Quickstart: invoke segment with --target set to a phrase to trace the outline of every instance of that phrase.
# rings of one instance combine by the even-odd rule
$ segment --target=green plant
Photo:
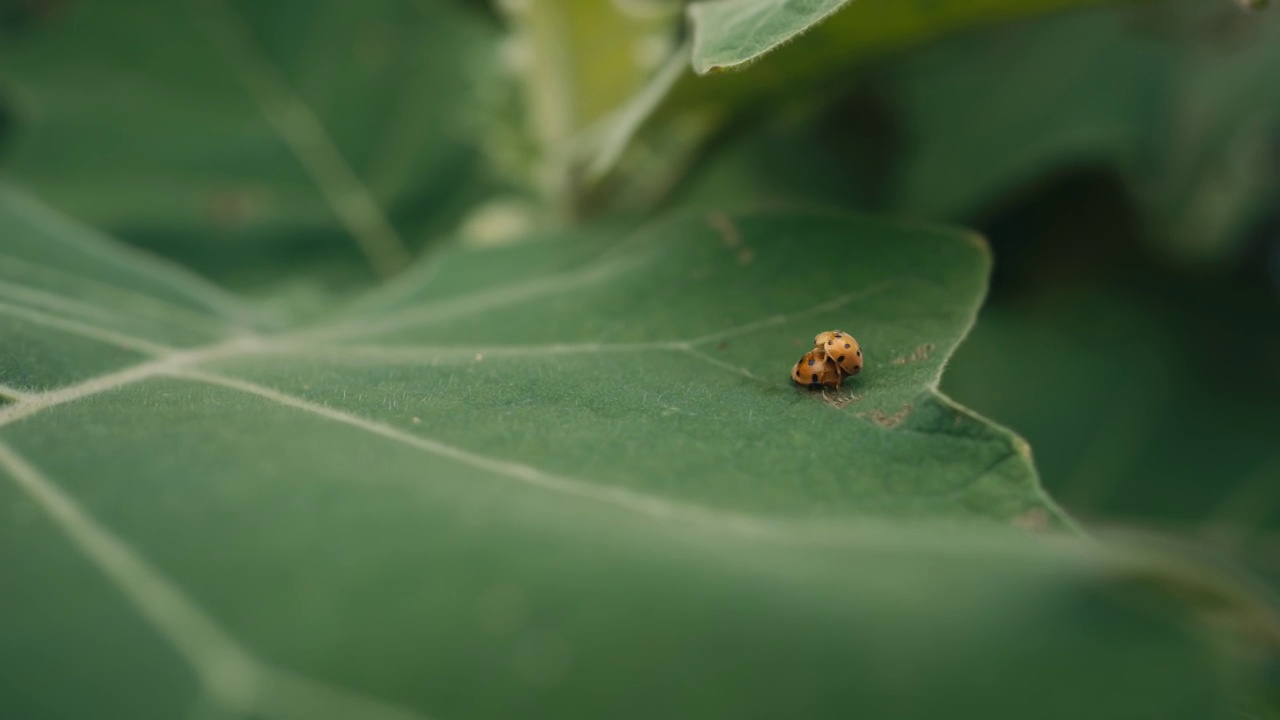
[[[1084,7],[1042,0],[896,5],[809,0],[525,0],[514,2],[253,3],[241,0],[89,2],[20,2],[0,12],[0,655],[0,707],[5,717],[504,718],[519,717],[1272,718],[1267,682],[1280,634],[1266,591],[1221,559],[1155,540],[1081,528],[1043,489],[1027,441],[944,395],[940,382],[1060,440],[1050,464],[1071,507],[1086,516],[1178,521],[1207,502],[1260,506],[1234,559],[1269,576],[1267,480],[1275,471],[1270,399],[1235,405],[1214,389],[1199,390],[1203,408],[1229,407],[1231,434],[1204,440],[1210,470],[1176,463],[1160,478],[1131,469],[1159,452],[1126,454],[1124,501],[1095,501],[1071,479],[1120,456],[1092,449],[1132,428],[1163,428],[1139,400],[1097,416],[1095,400],[1178,370],[1179,337],[1149,321],[1187,322],[1171,300],[1188,274],[1246,270],[1276,203],[1276,18],[1206,1]],[[1245,387],[1269,387],[1275,310],[1249,286],[1198,305],[1249,318],[1214,347],[1258,355],[1239,372]],[[837,392],[795,388],[786,373],[820,330],[852,331],[866,349],[866,371]],[[1071,311],[1084,332],[1114,328],[1132,362],[1051,351],[1037,328],[1066,328]],[[1125,280],[1146,277],[1157,254],[1167,286],[1150,312],[1103,273],[1082,276],[1049,252],[1066,245]],[[1124,187],[1101,212],[1085,191],[1024,200],[1048,171],[1085,166],[1085,187]],[[942,221],[980,226],[997,242],[997,300],[959,355],[988,289],[993,254],[979,233],[929,224]],[[1101,390],[1043,383],[1089,363]],[[1101,427],[1080,468],[1070,443]],[[1137,260],[1100,227],[1146,249]]]

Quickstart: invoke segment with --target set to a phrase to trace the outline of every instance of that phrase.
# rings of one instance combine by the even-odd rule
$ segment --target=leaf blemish
[[[919,362],[928,359],[931,353],[937,346],[933,343],[925,343],[913,349],[909,354],[895,358],[889,362],[893,365],[902,365]]]
[[[733,222],[727,215],[717,212],[707,213],[706,221],[711,228],[716,230],[725,246],[731,248],[735,248],[742,244],[742,240],[741,233]]]
[[[900,424],[910,413],[913,408],[913,404],[909,403],[901,408],[896,414],[889,415],[882,411],[876,410],[858,413],[858,417],[868,419],[886,428],[891,428]]]
[[[261,192],[250,188],[229,188],[210,192],[204,199],[204,214],[207,222],[215,227],[227,229],[241,228],[250,224],[263,214],[265,202]]]
[[[1049,528],[1049,516],[1043,508],[1031,508],[1013,519],[1012,524],[1027,531],[1036,532],[1046,532]]]

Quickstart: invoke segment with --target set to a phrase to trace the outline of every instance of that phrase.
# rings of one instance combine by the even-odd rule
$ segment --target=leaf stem
[[[516,31],[515,39],[520,47],[518,74],[521,80],[529,126],[539,153],[535,174],[536,182],[557,219],[570,220],[574,214],[574,184],[570,159],[562,150],[572,139],[575,128],[576,87],[574,79],[570,20],[563,0],[510,0],[502,4]]]

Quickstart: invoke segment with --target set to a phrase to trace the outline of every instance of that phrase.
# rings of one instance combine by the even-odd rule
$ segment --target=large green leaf
[[[199,272],[248,289],[300,277],[350,283],[369,279],[369,267],[387,275],[408,264],[411,252],[435,234],[448,233],[495,182],[487,173],[480,149],[490,122],[478,120],[483,108],[497,108],[504,85],[496,74],[497,29],[459,4],[389,0],[355,3],[260,3],[225,0],[174,2],[85,0],[69,4],[56,16],[0,41],[0,100],[15,120],[1,163],[7,173],[69,211],[130,241],[199,268]]]
[[[380,419],[402,423],[416,416],[442,438],[479,452],[510,445],[511,459],[630,486],[657,482],[666,496],[773,514],[806,513],[818,506],[833,514],[957,515],[1009,519],[1042,506],[1025,449],[1010,435],[952,406],[932,393],[943,363],[970,324],[984,287],[988,260],[979,240],[958,234],[820,215],[764,214],[736,218],[715,214],[631,234],[587,232],[572,240],[531,241],[519,249],[449,253],[331,318],[328,323],[230,349],[214,343],[212,353],[236,375],[280,389],[306,388],[310,398],[331,404],[352,393],[397,393],[401,387],[418,387],[419,399]],[[159,348],[187,351],[216,339],[218,327],[111,306],[64,273],[84,270],[83,242],[73,256],[59,234],[74,226],[12,191],[6,198],[11,217],[25,223],[7,233],[3,243],[11,300],[35,305],[19,311],[25,356],[10,355],[4,373],[20,392],[45,392],[70,382],[86,382]],[[826,397],[791,388],[789,370],[817,333],[834,326],[854,331],[866,347],[868,371]],[[776,488],[775,475],[820,454],[849,468],[848,481],[819,476]],[[108,341],[109,348],[43,331],[36,317],[62,309]],[[112,286],[143,288],[141,280],[108,278]],[[833,442],[823,427],[852,442]],[[619,461],[600,468],[601,456]]]
[[[692,63],[695,71],[701,74],[720,71],[746,63],[765,54],[824,20],[846,4],[848,0],[703,0],[689,5],[688,12],[694,36]]]
[[[858,714],[865,717],[1222,717],[1229,706],[1210,651],[1171,606],[1121,592],[1123,571],[1091,546],[1046,545],[1009,526],[1051,527],[1064,521],[1040,493],[1022,442],[943,399],[933,389],[943,362],[967,328],[983,290],[988,260],[979,242],[963,234],[806,212],[681,217],[633,234],[601,229],[499,249],[449,251],[319,324],[266,333],[237,300],[95,234],[8,187],[0,191],[0,248],[3,252],[0,439],[3,715],[17,717],[616,717]],[[868,354],[865,375],[827,396],[790,386],[788,369],[816,331],[836,326],[858,333]],[[918,521],[964,520],[950,529]]]

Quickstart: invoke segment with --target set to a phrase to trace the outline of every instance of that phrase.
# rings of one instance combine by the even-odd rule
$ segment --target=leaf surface
[[[688,9],[694,35],[692,64],[698,74],[722,71],[748,62],[767,53],[824,20],[847,4],[848,0],[705,0],[691,4]]]
[[[240,302],[68,220],[8,186],[0,193],[0,246],[12,271],[0,287],[3,352],[0,356],[0,559],[4,572],[3,714],[12,716],[191,717],[628,717],[855,712],[917,718],[953,715],[1072,717],[1087,704],[1099,718],[1152,709],[1166,717],[1214,717],[1227,703],[1207,668],[1212,654],[1165,605],[1141,606],[1116,594],[1106,560],[1088,549],[1042,546],[1008,524],[1051,526],[1065,522],[1041,495],[1021,441],[938,396],[932,387],[980,300],[989,263],[982,245],[965,234],[800,211],[682,216],[632,233],[598,229],[499,249],[443,251],[395,282],[312,325],[263,332]],[[854,331],[867,352],[866,372],[830,397],[791,386],[788,369],[819,329]],[[991,673],[1010,682],[998,688],[977,680]],[[915,523],[951,519],[953,530]]]

